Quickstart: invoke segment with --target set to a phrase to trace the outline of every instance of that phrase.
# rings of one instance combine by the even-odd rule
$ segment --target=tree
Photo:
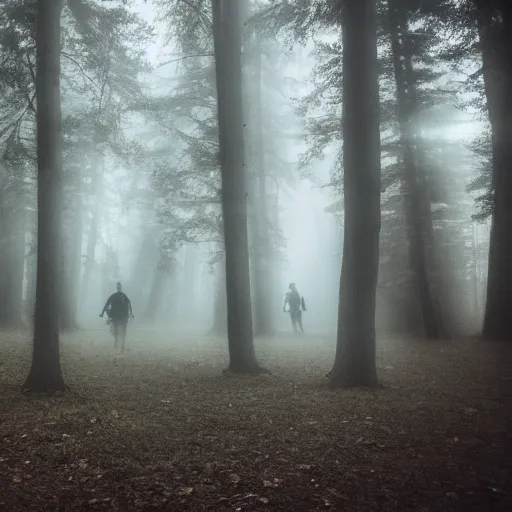
[[[244,102],[246,106],[246,138],[244,142],[248,158],[255,170],[251,191],[252,207],[252,230],[251,259],[253,298],[253,307],[254,331],[257,336],[269,336],[273,333],[271,307],[272,307],[270,269],[271,245],[267,183],[267,171],[265,161],[265,146],[262,116],[263,112],[262,95],[262,52],[260,35],[253,31],[245,36],[245,73],[246,77],[245,88],[247,98]]]
[[[492,188],[494,192],[491,230],[489,246],[489,258],[487,296],[482,337],[495,340],[512,340],[512,331],[509,320],[509,305],[512,300],[512,242],[509,229],[512,224],[512,134],[510,128],[510,118],[512,114],[512,14],[508,2],[498,0],[490,1],[474,0],[480,42],[482,53],[482,67],[488,111],[491,128],[492,154]]]
[[[62,5],[60,1],[39,0],[37,4],[38,10],[36,36],[37,65],[36,84],[37,118],[38,192],[38,229],[36,301],[32,365],[24,386],[26,390],[42,392],[47,391],[64,391],[65,387],[60,364],[59,331],[59,281],[62,213],[61,208],[62,148],[60,90],[60,17]]]
[[[418,105],[416,86],[416,79],[413,66],[413,52],[414,42],[409,32],[408,6],[401,0],[388,0],[390,37],[396,85],[398,120],[399,124],[404,190],[406,198],[405,208],[410,244],[410,263],[416,279],[416,288],[420,301],[424,327],[427,337],[437,339],[441,337],[442,331],[439,314],[436,308],[430,285],[427,264],[427,250],[425,237],[429,229],[425,229],[425,222],[432,222],[430,212],[430,201],[425,199],[427,185],[421,174],[422,170],[419,164],[419,137],[415,127],[417,123]]]
[[[380,163],[380,128],[376,18],[376,0],[360,0],[356,2],[345,1],[342,5],[343,59],[343,143],[344,165],[344,242],[340,289],[336,356],[333,368],[328,376],[329,387],[373,386],[377,384],[375,353],[375,308],[378,273],[379,249],[381,172]]]
[[[261,373],[263,369],[256,360],[253,337],[251,306],[247,221],[247,189],[244,159],[244,148],[242,108],[241,25],[240,3],[223,0],[212,0],[212,5],[217,94],[220,158],[222,186],[222,204],[225,250],[228,319],[228,340],[230,359],[228,370],[237,373]]]

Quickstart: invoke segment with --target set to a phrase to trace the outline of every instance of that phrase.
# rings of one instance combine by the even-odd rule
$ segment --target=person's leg
[[[118,345],[119,334],[120,328],[120,324],[118,320],[112,319],[113,332],[114,338],[114,349],[116,349],[117,351]]]
[[[124,319],[121,324],[121,330],[120,334],[121,338],[121,352],[124,352],[126,336],[127,332],[127,326],[128,320],[126,319]]]
[[[296,315],[294,311],[290,311],[290,315],[293,328],[295,334],[296,332],[297,334],[297,322]]]

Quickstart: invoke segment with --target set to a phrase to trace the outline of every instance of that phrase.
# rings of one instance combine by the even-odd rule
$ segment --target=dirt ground
[[[69,392],[55,397],[24,395],[19,391],[30,363],[30,341],[20,335],[3,333],[0,338],[0,511],[156,511],[247,510],[278,511],[326,510],[337,511],[512,511],[512,456],[511,433],[512,345],[466,340],[457,342],[379,341],[378,360],[382,390],[328,391],[322,381],[333,359],[333,340],[312,336],[257,341],[259,359],[274,375],[255,378],[227,377],[221,375],[227,361],[224,341],[183,336],[179,342],[150,331],[134,331],[124,358],[114,358],[105,332],[86,331],[63,340],[62,361]]]

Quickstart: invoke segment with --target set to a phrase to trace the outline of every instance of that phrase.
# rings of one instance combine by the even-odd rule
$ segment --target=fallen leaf
[[[236,484],[236,483],[240,482],[241,478],[238,474],[234,473],[232,473],[231,475],[230,473],[229,479],[231,482]]]
[[[21,483],[22,481],[22,477],[19,475],[15,475],[12,480],[13,480],[14,483]]]
[[[274,487],[274,484],[271,482],[267,480],[263,480],[263,486],[268,488],[269,487]]]
[[[180,495],[189,495],[193,493],[194,489],[195,488],[189,487],[188,487],[181,489],[179,492]]]
[[[269,499],[264,497],[261,497],[260,496],[259,501],[265,504],[268,504],[270,500]]]

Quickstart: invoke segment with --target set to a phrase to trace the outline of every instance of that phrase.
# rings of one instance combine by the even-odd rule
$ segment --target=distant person
[[[304,332],[302,320],[302,311],[306,311],[304,297],[301,297],[294,282],[289,285],[289,290],[286,294],[283,307],[283,312],[289,312],[293,328],[295,333],[297,333],[297,325],[299,326],[301,331]],[[288,310],[286,309],[288,305]]]
[[[122,292],[122,286],[119,281],[117,284],[117,292],[111,295],[108,299],[99,317],[103,317],[106,311],[109,319],[112,323],[114,339],[114,346],[117,350],[120,341],[122,353],[124,349],[126,337],[128,318],[133,316],[131,303],[127,295]]]

